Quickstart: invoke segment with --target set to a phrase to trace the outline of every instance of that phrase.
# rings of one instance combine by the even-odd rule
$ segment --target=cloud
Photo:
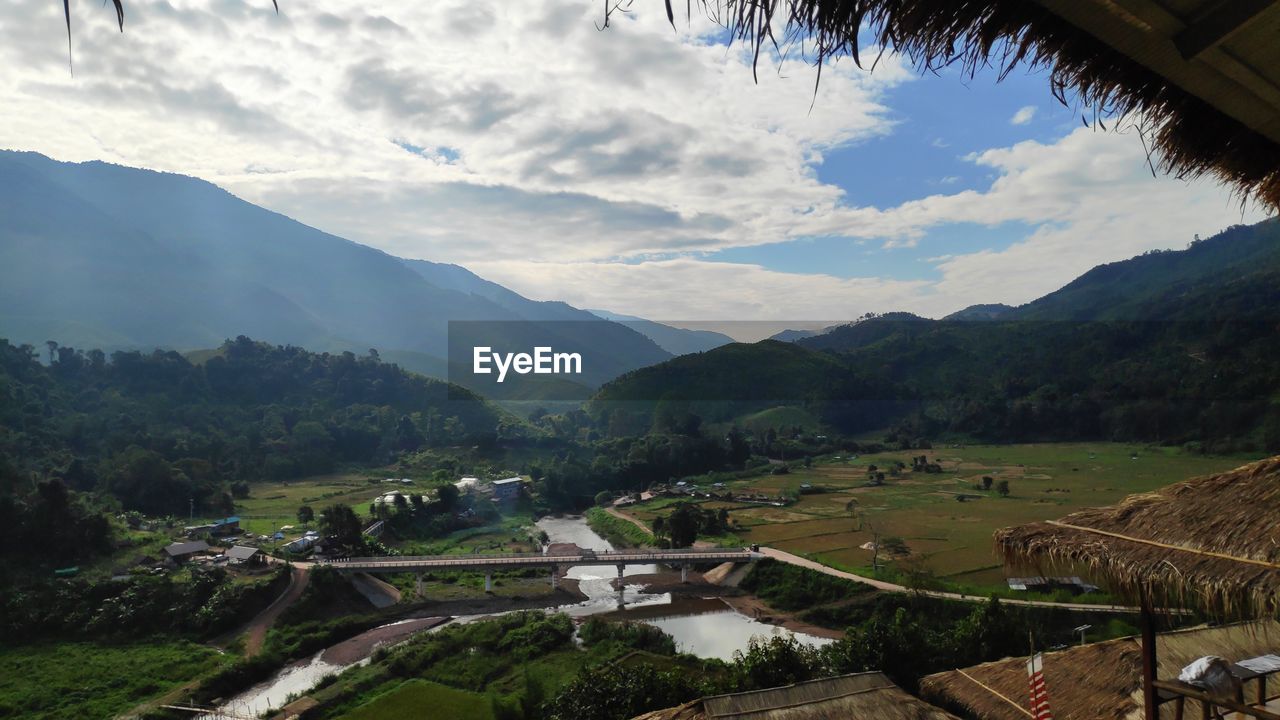
[[[975,172],[949,175],[931,186],[939,192],[887,207],[858,207],[817,171],[827,153],[883,138],[912,122],[893,113],[894,92],[909,88],[915,76],[901,58],[887,54],[871,75],[842,60],[825,68],[815,96],[813,68],[792,60],[779,73],[772,57],[763,57],[756,81],[748,48],[723,44],[723,32],[697,13],[673,32],[659,3],[640,3],[599,32],[600,5],[572,0],[520,3],[486,0],[435,2],[287,3],[278,16],[267,3],[220,0],[131,0],[125,34],[114,29],[114,13],[87,4],[75,16],[76,75],[68,74],[60,7],[45,0],[11,0],[0,28],[0,147],[35,150],[63,160],[100,159],[198,176],[301,221],[399,255],[462,263],[536,297],[650,316],[837,318],[897,308],[938,314],[975,301],[1027,301],[1091,266],[1259,217],[1255,209],[1243,214],[1220,186],[1149,177],[1137,137],[1079,129],[1055,141],[991,147],[964,157]],[[906,282],[874,277],[845,279],[700,260],[705,251],[818,237],[844,238],[874,248],[945,242],[947,225],[963,223],[994,227],[1008,221],[1033,227],[1026,237],[1003,249],[928,248],[940,278]],[[920,143],[972,147],[960,126],[952,138],[922,137]],[[1034,105],[1013,116],[1031,121]],[[967,178],[990,176],[986,189]]]
[[[1020,108],[1010,119],[1010,123],[1014,125],[1025,125],[1030,123],[1033,119],[1037,111],[1037,106],[1029,105]]]
[[[706,322],[734,320],[782,321],[836,321],[850,319],[870,310],[925,308],[921,298],[928,285],[923,281],[898,281],[875,278],[843,279],[825,275],[804,275],[772,271],[757,265],[714,262],[686,258],[631,263],[525,263],[518,261],[479,261],[470,265],[475,271],[498,282],[521,288],[535,298],[558,298],[579,306],[643,309],[644,316],[660,320]]]

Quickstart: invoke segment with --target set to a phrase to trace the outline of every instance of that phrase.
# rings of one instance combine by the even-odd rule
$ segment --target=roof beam
[[[1175,45],[1183,57],[1188,60],[1195,58],[1207,50],[1216,46],[1256,18],[1259,14],[1276,5],[1275,0],[1224,0],[1203,13],[1173,38]]]

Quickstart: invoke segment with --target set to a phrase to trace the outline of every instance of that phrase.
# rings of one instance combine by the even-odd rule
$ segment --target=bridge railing
[[[339,558],[320,561],[320,563],[339,567],[352,565],[407,566],[429,563],[436,566],[494,565],[509,562],[520,564],[562,563],[567,564],[608,564],[615,561],[624,562],[651,562],[658,563],[685,560],[748,559],[754,556],[747,548],[739,549],[689,549],[638,551],[603,551],[569,554],[517,553],[491,554],[467,554],[424,556],[390,556]]]

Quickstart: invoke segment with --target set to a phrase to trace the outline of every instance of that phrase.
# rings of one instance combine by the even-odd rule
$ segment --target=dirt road
[[[611,506],[605,508],[606,513],[623,520],[629,522],[639,528],[647,534],[653,536],[652,530],[641,521],[634,517],[622,512]]]
[[[267,632],[279,616],[301,596],[309,583],[310,575],[310,565],[297,564],[292,566],[289,586],[274,602],[255,617],[238,634],[245,634],[245,657],[253,657],[261,651]]]
[[[822,564],[775,548],[761,547],[759,552],[773,559],[833,576],[862,583],[886,592],[909,593],[919,593],[925,596],[941,599],[975,603],[986,603],[989,598],[984,596],[932,591],[920,591],[903,586],[838,570]],[[1055,608],[1091,612],[1130,613],[1138,613],[1140,608],[1134,607],[1078,603],[1065,603],[1001,598],[1000,602],[1005,604],[1030,607]]]

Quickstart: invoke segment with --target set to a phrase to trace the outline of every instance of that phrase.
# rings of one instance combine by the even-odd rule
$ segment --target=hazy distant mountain
[[[992,320],[1004,317],[1015,308],[1004,304],[975,304],[967,307],[944,317],[943,320]]]
[[[318,230],[239,199],[208,182],[189,177],[100,163],[59,163],[36,153],[0,152],[0,336],[37,345],[47,340],[84,347],[193,349],[219,346],[226,338],[244,335],[275,343],[292,343],[316,350],[381,350],[411,369],[438,373],[445,363],[449,320],[516,322],[510,341],[551,341],[557,350],[592,352],[581,379],[590,385],[671,356],[641,334],[560,303],[535,303],[455,266],[408,261]]]
[[[675,356],[702,352],[734,342],[733,338],[714,331],[679,328],[634,316],[624,315],[602,310],[591,310],[590,312],[602,318],[631,328],[651,339],[660,347]]]

